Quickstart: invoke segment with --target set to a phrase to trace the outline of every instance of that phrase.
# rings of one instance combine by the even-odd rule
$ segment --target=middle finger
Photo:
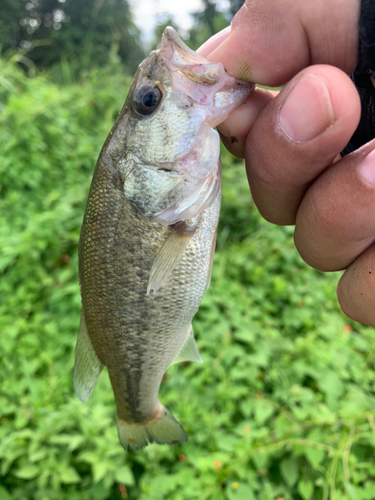
[[[303,200],[297,214],[295,237],[295,242],[298,250],[303,259],[311,266],[323,271],[334,271],[346,268],[350,264],[367,248],[375,241],[375,141],[371,141],[362,148],[340,160],[328,170],[311,186]]]

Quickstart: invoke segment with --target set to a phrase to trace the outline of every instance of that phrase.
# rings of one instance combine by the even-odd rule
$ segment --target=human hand
[[[256,89],[245,104],[238,108],[220,127],[223,142],[232,153],[245,159],[249,182],[254,201],[263,217],[273,223],[282,225],[295,224],[295,244],[302,258],[311,266],[322,271],[334,271],[346,269],[338,285],[338,299],[343,310],[350,318],[375,327],[375,165],[375,140],[368,143],[360,149],[342,159],[339,154],[347,144],[358,125],[360,117],[360,100],[355,86],[347,75],[355,70],[358,57],[359,21],[361,4],[359,0],[320,0],[312,4],[310,0],[267,0],[248,0],[234,19],[230,30],[225,30],[202,46],[199,52],[212,61],[220,61],[229,72],[237,77],[269,86],[278,86],[290,81],[275,98],[268,90]]]

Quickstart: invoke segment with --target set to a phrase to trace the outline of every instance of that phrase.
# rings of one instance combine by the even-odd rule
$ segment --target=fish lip
[[[181,49],[186,49],[190,50],[187,46],[180,38],[177,32],[173,27],[169,26],[167,26],[164,30],[162,35],[162,39],[166,39],[170,41],[178,47],[183,48]]]

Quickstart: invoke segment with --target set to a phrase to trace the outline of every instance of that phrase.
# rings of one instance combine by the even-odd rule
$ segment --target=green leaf
[[[76,436],[71,436],[68,446],[69,450],[73,451],[83,444],[85,439],[84,436],[80,435],[74,435]]]
[[[238,438],[228,433],[224,433],[220,432],[222,433],[217,433],[216,436],[217,448],[224,451],[229,452],[233,452],[233,451],[238,443]]]
[[[345,485],[345,489],[349,496],[350,500],[357,500],[358,496],[358,493],[360,493],[359,489],[354,486],[354,485],[350,483],[346,483]]]
[[[289,457],[282,460],[280,464],[280,471],[283,478],[286,484],[291,487],[295,484],[299,476],[299,461],[293,457]]]
[[[12,498],[11,496],[6,489],[1,486],[0,487],[0,500],[12,500]]]
[[[92,465],[93,469],[93,477],[94,483],[98,483],[99,481],[105,477],[108,471],[108,463],[105,461],[97,459],[99,460]]]
[[[335,372],[331,371],[326,372],[321,374],[318,381],[318,384],[321,390],[328,396],[334,399],[336,399],[340,397],[344,389],[343,383],[342,382]]]
[[[249,417],[252,413],[254,409],[254,405],[253,400],[249,398],[250,399],[245,399],[240,405],[241,411],[245,417]]]
[[[236,494],[236,500],[255,500],[254,494],[252,489],[250,486],[240,483],[237,489]]]
[[[60,472],[60,478],[63,483],[68,484],[78,483],[81,481],[81,477],[79,475],[76,471],[76,470],[71,467],[68,467]]]
[[[311,500],[314,490],[314,486],[312,482],[313,481],[308,481],[304,479],[302,479],[298,484],[298,491],[301,496],[302,496],[303,500]]]
[[[255,418],[258,424],[262,424],[273,414],[274,408],[271,402],[268,401],[262,398],[255,400],[254,408],[255,410]]]
[[[92,486],[88,491],[88,496],[87,498],[94,500],[105,500],[109,498],[110,490],[104,483],[104,481],[102,481]]]
[[[252,488],[246,484],[233,482],[228,485],[226,491],[227,496],[229,500],[255,500],[254,492]]]
[[[132,485],[134,484],[134,478],[133,474],[131,470],[128,466],[123,466],[116,470],[115,475],[115,480],[119,483],[123,484]]]
[[[35,465],[29,465],[22,467],[15,472],[16,477],[18,477],[22,479],[32,479],[36,477],[41,471],[40,467],[39,467]]]
[[[373,500],[374,496],[375,487],[375,483],[372,481],[368,481],[364,486],[363,491],[362,489],[361,494],[362,500]]]
[[[303,452],[310,464],[315,468],[317,468],[323,459],[325,455],[324,451],[319,449],[307,446],[306,445]]]
[[[94,452],[88,451],[83,453],[79,456],[79,459],[85,462],[87,462],[91,464],[96,464],[98,460],[98,459],[97,455]]]
[[[268,465],[269,460],[269,456],[265,453],[258,453],[257,452],[253,454],[252,459],[253,460],[257,470],[265,469]]]

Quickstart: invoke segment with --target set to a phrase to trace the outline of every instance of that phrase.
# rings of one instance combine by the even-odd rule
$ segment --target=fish
[[[73,383],[76,395],[82,403],[88,399],[104,366],[107,367],[117,407],[116,420],[119,440],[124,449],[138,450],[149,443],[170,444],[185,443],[189,437],[183,427],[159,401],[158,392],[164,373],[170,365],[182,361],[202,362],[194,337],[191,322],[210,283],[221,199],[221,168],[219,156],[219,135],[214,128],[247,98],[253,86],[229,75],[220,63],[210,62],[188,47],[172,27],[167,27],[156,50],[152,51],[138,67],[124,105],[100,153],[93,176],[81,230],[79,245],[79,278],[82,303],[80,326],[76,347]]]

